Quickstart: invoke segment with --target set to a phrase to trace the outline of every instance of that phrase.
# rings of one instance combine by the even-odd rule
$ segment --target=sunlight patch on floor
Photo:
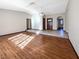
[[[35,32],[37,36],[38,35],[42,32],[40,31],[37,31]]]
[[[20,34],[19,34],[15,36],[9,38],[7,39],[13,42],[13,43],[22,49],[26,46],[28,46],[26,45],[30,43],[33,38],[34,40],[35,35],[27,35],[22,33]]]

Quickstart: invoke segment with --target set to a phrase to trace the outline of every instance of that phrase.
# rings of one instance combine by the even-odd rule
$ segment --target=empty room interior
[[[79,5],[79,0],[0,0],[0,59],[79,59]]]

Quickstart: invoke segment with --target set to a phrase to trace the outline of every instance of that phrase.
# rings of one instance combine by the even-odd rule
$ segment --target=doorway
[[[57,30],[63,30],[63,26],[64,22],[62,17],[61,16],[57,18],[58,25]]]
[[[43,30],[45,30],[45,24],[46,20],[47,19],[43,18]]]
[[[53,18],[47,18],[47,30],[53,30]]]
[[[31,28],[31,19],[26,19],[27,30],[30,30]]]

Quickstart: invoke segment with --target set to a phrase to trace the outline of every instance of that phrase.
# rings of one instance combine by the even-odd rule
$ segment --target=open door
[[[47,18],[47,30],[53,30],[53,18]]]
[[[27,19],[26,23],[27,21],[27,30],[31,29],[31,19]]]

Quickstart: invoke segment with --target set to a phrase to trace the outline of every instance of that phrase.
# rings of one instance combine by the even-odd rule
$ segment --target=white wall
[[[79,0],[70,0],[69,4],[68,5],[66,16],[66,30],[69,34],[70,41],[71,41],[78,55],[79,55]]]
[[[62,16],[64,20],[64,31],[65,29],[65,14],[64,13],[62,14],[57,14],[51,15],[47,15],[46,18],[53,18],[53,30],[57,30],[57,17]]]
[[[42,19],[42,15],[38,14],[34,14],[36,15],[33,15],[31,19],[32,19],[32,29],[36,29],[41,30],[43,29],[42,25],[43,27],[42,23],[43,25],[42,21],[43,17]]]
[[[28,14],[22,12],[12,11],[8,10],[0,9],[0,35],[3,35],[12,33],[16,32],[23,31],[26,29],[26,19],[28,16]]]

